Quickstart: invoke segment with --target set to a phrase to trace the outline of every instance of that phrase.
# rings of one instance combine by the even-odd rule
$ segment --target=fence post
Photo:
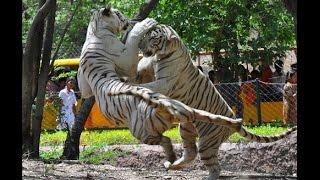
[[[255,82],[256,86],[255,84],[256,97],[256,101],[257,105],[256,104],[258,119],[258,123],[260,126],[262,121],[261,118],[261,105],[260,90],[259,80],[260,79],[256,78]]]

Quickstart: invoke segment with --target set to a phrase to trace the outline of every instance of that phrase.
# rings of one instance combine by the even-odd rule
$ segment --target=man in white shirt
[[[60,91],[59,94],[60,99],[61,97],[62,103],[60,118],[61,117],[58,127],[58,129],[63,129],[68,128],[70,131],[72,127],[75,119],[75,109],[76,103],[77,103],[75,94],[73,89],[75,85],[75,78],[71,77],[67,79],[65,88]]]

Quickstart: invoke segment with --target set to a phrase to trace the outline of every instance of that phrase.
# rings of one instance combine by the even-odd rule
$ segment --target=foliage
[[[208,51],[219,52],[220,49],[226,49],[228,60],[235,62],[242,61],[253,62],[257,61],[259,55],[258,48],[264,48],[265,52],[260,55],[269,60],[273,57],[281,55],[291,47],[295,46],[295,42],[293,18],[286,10],[280,0],[262,0],[258,1],[246,0],[225,0],[217,1],[205,0],[186,2],[188,1],[170,0],[162,0],[157,8],[151,15],[156,18],[159,22],[166,24],[170,24],[182,38],[194,55],[201,51]]]
[[[154,18],[161,23],[171,25],[181,37],[193,54],[196,54],[201,51],[208,51],[219,52],[220,49],[224,49],[228,52],[227,57],[229,61],[234,62],[244,61],[251,62],[256,62],[260,55],[269,61],[274,57],[283,55],[285,50],[295,46],[294,25],[293,18],[286,10],[281,0],[261,0],[257,1],[247,0],[201,0],[195,1],[165,0],[161,0],[156,8],[149,16]],[[63,45],[65,53],[73,50],[71,48],[81,48],[85,38],[86,30],[90,15],[90,10],[96,8],[105,6],[104,1],[81,0],[82,4],[79,10],[75,16],[69,31],[66,36]],[[68,0],[58,1],[58,7],[56,19],[55,38],[55,44],[59,41],[60,36],[72,10],[80,0],[76,0],[71,4]],[[145,1],[141,0],[130,1],[126,0],[121,1],[111,0],[107,2],[120,10],[127,16],[132,18],[139,7]],[[28,7],[27,12],[30,17],[34,17],[36,7],[38,2],[35,0],[23,0]],[[23,19],[23,42],[24,40],[32,18],[28,19]],[[263,53],[258,52],[258,48],[264,48]]]
[[[77,71],[73,70],[72,70],[68,72],[63,72],[57,75],[58,76],[53,76],[52,75],[51,80],[56,81],[60,80],[61,79],[66,79],[70,77],[76,77],[77,73]]]
[[[59,58],[69,58],[69,52],[74,50],[72,49],[81,49],[82,46],[85,40],[86,32],[89,20],[91,15],[90,12],[93,9],[97,9],[103,7],[107,4],[102,1],[85,0],[73,0],[73,4],[69,2],[71,1],[63,0],[61,1],[57,1],[57,9],[55,22],[56,26],[55,25],[54,40],[53,48],[54,50],[60,40],[61,36],[68,21],[72,13],[72,11],[76,6],[79,1],[81,2],[81,6],[76,13],[69,29],[64,38],[63,45],[62,43],[63,54],[60,55]],[[28,14],[27,18],[23,18],[22,31],[22,40],[23,46],[26,41],[26,37],[32,21],[36,13],[38,5],[38,0],[23,0],[27,8],[26,13]],[[140,0],[132,1],[126,0],[120,1],[112,0],[108,1],[113,7],[118,8],[128,17],[132,17],[139,7],[144,1]]]

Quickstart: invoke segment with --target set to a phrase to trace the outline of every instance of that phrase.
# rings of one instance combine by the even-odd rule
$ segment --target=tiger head
[[[129,26],[129,22],[127,18],[118,10],[113,8],[109,5],[108,6],[99,10],[93,10],[93,13],[91,17],[90,26],[92,30],[92,33],[97,36],[98,34],[102,33],[106,29],[110,31],[115,34],[125,31],[128,27]]]
[[[169,26],[163,25],[158,25],[154,28],[153,28],[148,32],[146,34],[142,39],[139,44],[139,47],[143,53],[144,57],[148,57],[156,55],[160,59],[169,55],[176,51],[180,44],[180,38],[176,32]]]

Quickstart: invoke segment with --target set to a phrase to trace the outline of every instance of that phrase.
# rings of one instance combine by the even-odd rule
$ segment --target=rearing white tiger
[[[144,143],[154,145],[158,144],[162,146],[169,162],[174,162],[176,158],[170,139],[162,135],[163,132],[172,127],[174,119],[185,122],[192,122],[196,119],[202,121],[213,124],[220,125],[234,129],[238,129],[241,121],[218,115],[214,115],[204,111],[191,108],[182,103],[145,88],[141,88],[122,83],[116,71],[118,58],[123,56],[131,47],[126,44],[121,46],[120,41],[116,39],[114,34],[124,30],[128,20],[117,10],[109,7],[95,11],[89,24],[86,41],[82,50],[78,72],[81,76],[78,77],[81,92],[86,91],[89,96],[94,95],[99,108],[104,115],[110,119],[114,120],[116,124],[128,126],[133,136],[140,140]],[[135,25],[131,31],[135,35],[129,34],[128,41],[130,41],[130,37],[135,36],[135,40],[140,40],[146,31],[157,23],[151,19],[146,19]],[[130,92],[130,95],[125,95],[109,96],[117,92],[121,92],[123,91]]]
[[[155,81],[148,83],[138,85],[163,94],[180,101],[191,107],[204,110],[212,113],[234,118],[235,116],[232,110],[213,85],[211,81],[200,71],[192,64],[190,53],[178,35],[170,26],[164,25],[158,25],[148,32],[139,44],[139,46],[144,54],[143,61],[149,60],[155,64]],[[217,155],[220,146],[235,130],[221,126],[217,126],[202,122],[197,121],[194,123],[180,123],[180,132],[183,140],[184,150],[183,156],[171,165],[170,169],[176,169],[184,167],[193,161],[197,154],[196,140],[196,136],[199,135],[199,151],[200,157],[210,172],[209,179],[218,179],[220,172],[220,168]],[[257,136],[247,131],[242,127],[235,131],[248,139],[259,142],[268,142],[275,141],[286,136],[296,129],[296,127],[283,134],[278,136],[268,137]],[[141,78],[143,72],[138,72]]]

